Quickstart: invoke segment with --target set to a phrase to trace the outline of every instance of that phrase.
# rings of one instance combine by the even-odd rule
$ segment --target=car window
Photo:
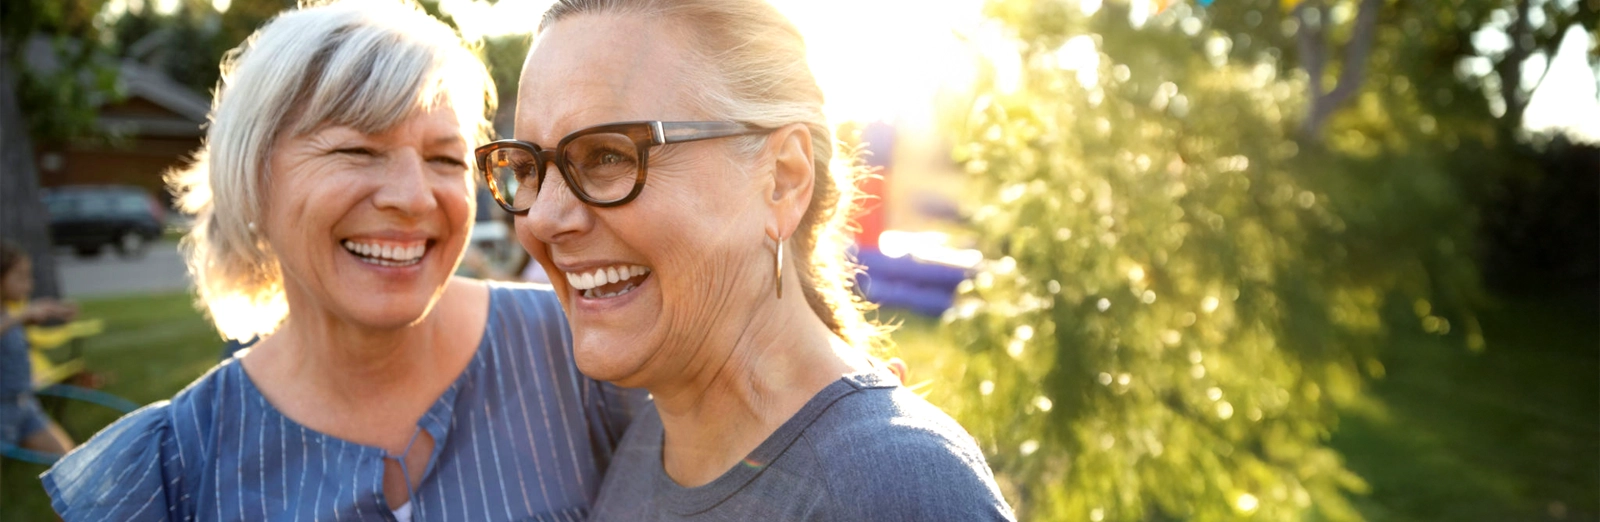
[[[117,215],[122,216],[138,216],[148,212],[148,204],[140,196],[133,194],[120,194],[115,197],[114,210]]]
[[[82,217],[91,218],[105,217],[111,215],[113,211],[112,205],[113,203],[112,199],[109,195],[102,193],[88,193],[82,195],[79,200],[77,215]]]
[[[51,218],[57,219],[61,219],[73,217],[76,212],[77,202],[76,198],[66,195],[53,195],[45,199],[47,211]]]

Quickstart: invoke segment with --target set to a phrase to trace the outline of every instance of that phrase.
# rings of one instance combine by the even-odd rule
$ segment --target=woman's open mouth
[[[583,297],[591,299],[600,299],[613,298],[629,293],[645,281],[651,272],[650,268],[637,265],[616,265],[597,269],[583,273],[567,273],[566,276],[569,283],[574,289],[578,290]]]
[[[341,242],[344,249],[352,254],[359,260],[364,263],[387,267],[402,267],[411,266],[419,263],[426,253],[428,248],[428,241],[423,240],[407,241],[380,241],[347,239]]]

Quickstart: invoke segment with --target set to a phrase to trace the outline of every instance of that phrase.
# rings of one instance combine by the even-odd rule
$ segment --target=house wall
[[[163,177],[169,170],[187,165],[191,154],[201,143],[198,138],[130,139],[121,146],[70,147],[64,150],[42,151],[39,157],[41,185],[48,187],[71,185],[102,184],[132,185],[144,188],[163,202],[170,204],[171,197],[164,188]],[[58,157],[57,164],[49,165],[46,156],[52,154]],[[55,170],[46,170],[47,166],[56,166]]]
[[[97,140],[36,150],[36,157],[42,187],[110,184],[138,186],[145,189],[170,206],[172,197],[164,188],[163,177],[170,170],[188,165],[193,152],[200,147],[202,132],[199,123],[189,120],[143,98],[133,97],[101,110],[101,121],[118,134],[107,140]]]

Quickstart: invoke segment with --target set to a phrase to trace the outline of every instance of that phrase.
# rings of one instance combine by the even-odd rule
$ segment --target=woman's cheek
[[[471,222],[471,218],[475,213],[475,184],[469,175],[443,177],[440,187],[436,189],[447,219],[454,225],[464,225],[463,221]]]

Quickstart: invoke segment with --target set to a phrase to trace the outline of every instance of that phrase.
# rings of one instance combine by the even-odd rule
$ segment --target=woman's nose
[[[433,196],[433,190],[425,159],[418,155],[398,154],[388,164],[388,174],[374,197],[374,203],[378,208],[393,210],[409,215],[418,215],[437,208],[437,202]]]
[[[582,232],[588,228],[591,216],[585,204],[577,198],[557,169],[554,164],[548,164],[545,175],[526,216],[517,220],[518,228],[526,227],[530,233],[542,242],[547,243],[559,242],[565,237]]]

